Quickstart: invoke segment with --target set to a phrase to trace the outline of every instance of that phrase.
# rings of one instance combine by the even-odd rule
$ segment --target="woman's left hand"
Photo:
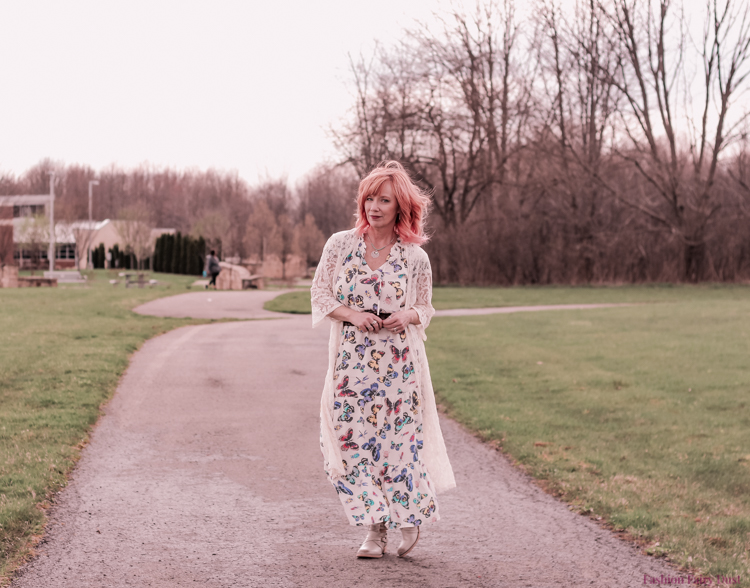
[[[407,310],[405,311],[399,311],[392,314],[386,319],[383,322],[383,327],[395,333],[399,333],[405,330],[408,325],[412,323],[416,311],[412,310]]]

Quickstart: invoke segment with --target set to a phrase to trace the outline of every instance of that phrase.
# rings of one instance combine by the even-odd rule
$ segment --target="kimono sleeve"
[[[414,282],[416,286],[416,299],[413,308],[417,313],[419,317],[422,330],[427,328],[435,311],[431,303],[432,293],[432,277],[431,266],[428,255],[423,252],[418,258],[415,269]]]
[[[312,323],[314,328],[328,315],[342,304],[338,301],[333,291],[337,275],[340,240],[337,235],[333,235],[326,243],[314,276],[311,289],[312,317]]]

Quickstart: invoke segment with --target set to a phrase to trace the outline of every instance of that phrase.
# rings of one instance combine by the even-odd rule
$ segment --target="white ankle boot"
[[[381,558],[386,551],[387,539],[387,530],[384,523],[368,526],[369,531],[365,540],[357,552],[357,558]]]
[[[415,546],[419,538],[420,529],[419,525],[414,527],[401,527],[402,539],[397,551],[399,557],[402,557],[408,554]]]

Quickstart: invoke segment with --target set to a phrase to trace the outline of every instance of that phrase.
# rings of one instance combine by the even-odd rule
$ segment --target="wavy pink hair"
[[[385,182],[390,182],[398,207],[397,221],[394,230],[404,243],[424,244],[428,239],[424,232],[424,226],[431,200],[429,195],[425,193],[414,184],[402,165],[396,161],[387,161],[381,163],[374,169],[360,182],[357,200],[357,219],[355,228],[358,235],[364,235],[370,227],[364,208],[366,197],[370,195],[378,195]]]

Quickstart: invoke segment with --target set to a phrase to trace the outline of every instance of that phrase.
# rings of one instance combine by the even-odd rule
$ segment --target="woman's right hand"
[[[383,326],[383,319],[371,313],[365,312],[359,312],[346,307],[342,305],[337,308],[328,315],[329,317],[337,320],[349,322],[356,327],[362,332],[371,332],[378,333]]]
[[[363,332],[369,332],[378,333],[381,328],[383,328],[383,319],[371,313],[352,311],[352,315],[346,320]]]

